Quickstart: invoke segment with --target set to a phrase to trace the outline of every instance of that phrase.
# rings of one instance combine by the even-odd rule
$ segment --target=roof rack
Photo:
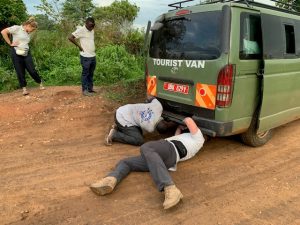
[[[171,7],[173,7],[177,9],[181,9],[182,7],[182,3],[184,3],[193,1],[195,0],[183,0],[185,1],[181,1],[169,4],[168,6]]]
[[[244,3],[248,5],[248,6],[251,5],[260,7],[269,9],[278,11],[287,13],[296,15],[300,15],[300,12],[293,10],[282,8],[281,8],[277,6],[268,5],[263,3],[252,1],[254,0],[237,0],[239,1],[233,0],[228,0],[229,2],[231,1],[235,1],[240,3]],[[294,7],[300,9],[299,7],[291,4],[276,0],[270,0],[270,1],[281,4],[287,6]]]
[[[246,4],[249,8],[251,4],[252,5],[255,6],[269,9],[278,11],[292,14],[296,15],[300,15],[300,12],[293,10],[284,8],[281,8],[277,6],[274,6],[258,2],[257,2],[254,0],[213,0],[209,2],[200,3],[203,4],[212,4],[220,2],[224,3],[233,2],[237,3]],[[287,7],[293,8],[297,8],[300,11],[300,7],[292,4],[287,3],[277,0],[269,0],[276,3],[281,4]]]
[[[278,11],[292,14],[296,15],[300,15],[300,6],[298,6],[291,4],[278,0],[271,0],[269,1],[279,4],[287,8],[281,8],[277,6],[274,6],[258,2],[257,2],[254,0],[211,0],[202,3],[200,2],[201,5],[211,4],[218,3],[218,2],[225,3],[232,2],[246,4],[249,8],[250,6],[251,5],[269,9]],[[195,0],[185,0],[173,3],[172,3],[167,6],[172,7],[176,8],[174,10],[183,8],[182,5],[184,3],[190,2]],[[299,9],[299,12],[294,10],[292,10],[296,8],[298,11]]]

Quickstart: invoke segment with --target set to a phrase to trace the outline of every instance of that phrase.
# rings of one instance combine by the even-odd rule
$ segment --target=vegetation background
[[[30,44],[31,51],[37,69],[47,86],[58,85],[80,85],[81,81],[81,67],[79,59],[79,50],[73,44],[68,41],[68,36],[74,31],[78,25],[84,25],[85,19],[89,16],[94,17],[96,21],[95,34],[97,65],[94,77],[94,81],[95,85],[107,85],[117,83],[125,84],[129,82],[135,82],[139,81],[143,78],[144,70],[143,48],[144,42],[144,30],[134,28],[132,24],[139,11],[139,7],[124,0],[114,1],[111,6],[103,7],[97,7],[93,5],[92,0],[41,0],[41,4],[37,8],[43,13],[36,15],[27,15],[26,6],[22,0],[0,0],[0,6],[1,10],[0,15],[0,30],[13,25],[18,25],[27,20],[29,16],[34,16],[39,24],[38,30],[33,34],[33,38]],[[12,63],[10,53],[10,48],[1,36],[0,49],[0,92],[8,91],[17,89],[19,85],[16,76]],[[27,79],[29,86],[35,85],[33,79]]]

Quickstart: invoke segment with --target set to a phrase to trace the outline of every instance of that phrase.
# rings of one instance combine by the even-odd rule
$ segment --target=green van
[[[163,116],[170,120],[181,123],[183,117],[189,116],[194,119],[204,134],[214,137],[240,134],[243,142],[251,146],[260,146],[266,143],[272,136],[272,129],[299,118],[300,114],[300,14],[275,7],[251,1],[227,1],[213,2],[186,7],[181,6],[188,0],[168,5],[176,8],[158,17],[152,27],[148,26],[147,31],[151,30],[151,35],[146,34],[146,43],[147,55],[145,72],[147,88],[147,93],[156,97],[162,104],[164,108]]]

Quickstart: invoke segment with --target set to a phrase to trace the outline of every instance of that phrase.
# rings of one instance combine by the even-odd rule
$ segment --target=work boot
[[[115,177],[109,176],[102,179],[98,182],[90,185],[90,188],[95,194],[100,195],[105,195],[111,193],[114,189],[116,185],[117,181],[117,179]]]
[[[165,200],[163,204],[164,209],[168,209],[174,206],[179,203],[179,202],[183,197],[183,196],[179,189],[174,185],[169,185],[171,186],[167,186],[164,188],[165,196]]]
[[[91,97],[92,95],[93,97],[93,94],[86,90],[84,90],[82,94],[85,96]]]
[[[117,131],[113,128],[111,128],[108,135],[105,137],[105,145],[110,146],[112,145],[112,141],[114,140],[112,140],[114,133]]]
[[[40,84],[40,90],[45,90],[45,88],[42,82]]]
[[[26,88],[26,87],[21,88],[23,89],[23,93],[22,91],[23,95],[24,96],[25,96],[29,94],[29,93]]]

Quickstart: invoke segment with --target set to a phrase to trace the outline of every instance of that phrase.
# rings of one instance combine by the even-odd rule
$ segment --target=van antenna
[[[174,3],[168,4],[169,7],[173,7],[177,9],[181,9],[182,7],[182,3],[184,3],[193,1],[195,0],[185,0],[183,1],[176,2]]]

